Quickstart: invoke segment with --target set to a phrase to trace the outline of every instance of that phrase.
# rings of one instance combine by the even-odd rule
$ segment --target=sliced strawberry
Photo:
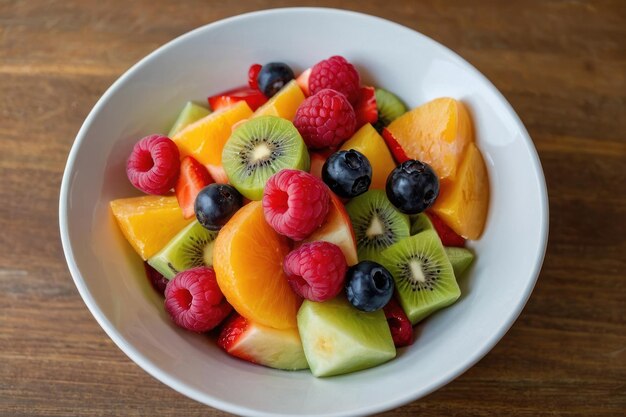
[[[186,156],[181,162],[179,177],[175,186],[175,192],[179,205],[182,209],[184,218],[187,219],[191,218],[195,215],[194,206],[196,197],[201,189],[214,182],[207,169],[191,156]]]
[[[383,128],[382,135],[389,149],[397,163],[400,164],[410,159],[405,152],[393,135],[387,128]]]
[[[311,68],[309,68],[301,73],[296,79],[296,81],[306,97],[310,96],[309,83],[309,79],[311,72]]]
[[[398,302],[393,297],[383,309],[391,332],[394,345],[397,347],[407,346],[413,344],[413,328],[407,316]]]
[[[465,239],[452,230],[445,222],[432,212],[428,211],[426,213],[431,221],[444,246],[465,247]]]
[[[360,97],[355,106],[354,107],[357,122],[356,127],[357,129],[367,123],[376,123],[378,119],[378,113],[375,94],[375,88],[366,86],[360,88]]]
[[[258,64],[254,64],[249,68],[248,75],[248,83],[249,87],[253,89],[258,90],[257,77],[262,68],[262,65]]]
[[[294,370],[307,368],[308,366],[297,329],[293,328],[281,330],[259,325],[235,313],[224,325],[218,337],[217,345],[229,354],[235,357],[254,363],[278,369]]]
[[[245,100],[253,111],[262,105],[268,100],[266,96],[258,90],[247,87],[242,87],[223,92],[214,96],[209,97],[208,100],[210,106],[213,111],[216,111],[222,108],[230,106],[241,100]]]

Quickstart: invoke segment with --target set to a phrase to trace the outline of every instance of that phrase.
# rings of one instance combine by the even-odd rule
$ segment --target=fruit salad
[[[342,56],[333,56],[296,75],[286,63],[251,64],[246,85],[209,97],[206,104],[186,103],[167,135],[158,133],[137,140],[125,165],[129,181],[145,195],[114,200],[109,205],[122,233],[145,264],[147,277],[156,291],[164,297],[163,307],[175,325],[192,332],[206,334],[230,356],[283,371],[308,369],[319,378],[367,369],[394,359],[397,350],[415,342],[413,327],[460,298],[459,281],[476,256],[466,246],[466,239],[479,239],[485,226],[489,201],[489,184],[485,162],[476,143],[469,113],[462,102],[445,96],[409,109],[398,95],[377,86],[363,85],[357,68]]]

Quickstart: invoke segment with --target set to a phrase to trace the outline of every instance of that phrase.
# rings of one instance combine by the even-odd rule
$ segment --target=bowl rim
[[[406,31],[437,48],[441,48],[463,66],[463,70],[468,72],[482,80],[495,94],[510,115],[530,153],[531,161],[539,181],[540,194],[540,240],[537,245],[538,249],[531,276],[526,285],[519,303],[509,313],[507,318],[492,336],[484,341],[481,347],[473,352],[462,367],[452,370],[420,388],[406,391],[404,395],[362,409],[356,408],[349,411],[324,413],[330,417],[344,417],[363,412],[369,414],[377,413],[396,408],[423,397],[437,390],[457,378],[477,363],[500,341],[520,315],[530,296],[538,278],[545,256],[549,232],[549,206],[546,182],[539,156],[532,140],[521,120],[508,101],[489,79],[458,54],[439,42],[415,30],[395,22],[376,16],[344,9],[320,7],[287,7],[268,9],[250,12],[228,17],[196,28],[181,35],[160,46],[133,65],[111,84],[98,100],[84,121],[74,140],[65,165],[59,196],[59,223],[62,246],[69,271],[81,297],[96,321],[122,352],[151,376],[178,392],[203,404],[235,414],[264,417],[275,416],[280,414],[260,411],[221,400],[208,393],[196,389],[163,371],[157,364],[146,358],[118,332],[114,325],[103,315],[88,288],[75,260],[69,235],[68,222],[69,191],[71,184],[71,175],[79,150],[94,119],[108,100],[131,75],[157,56],[198,33],[248,19],[255,19],[270,15],[289,13],[324,13],[339,14],[349,17],[366,18],[393,26],[398,30]],[[315,416],[320,414],[300,414]]]

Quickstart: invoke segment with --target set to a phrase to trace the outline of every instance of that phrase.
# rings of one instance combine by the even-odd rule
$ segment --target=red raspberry
[[[321,302],[335,297],[340,293],[344,285],[344,280],[347,268],[347,264],[342,250],[336,245],[322,240],[304,244],[286,256],[283,263],[284,270],[287,275],[289,284],[296,294],[312,301]]]
[[[262,201],[266,221],[272,226],[275,231],[294,240],[302,240],[307,237],[323,223],[330,207],[330,197],[328,188],[321,180],[306,172],[292,169],[283,169],[269,178],[266,184]]]
[[[214,328],[231,312],[232,308],[223,295],[217,283],[214,268],[206,267],[197,267],[179,273],[170,281],[165,290],[165,308],[173,320],[178,326],[198,333],[208,331]]]
[[[360,92],[360,79],[359,74],[355,67],[344,58],[340,56],[333,56],[328,59],[320,62],[313,66],[310,74],[309,83],[310,94],[315,94],[321,90],[329,88],[337,91],[345,95],[352,104],[356,103],[359,98]]]
[[[311,148],[319,149],[331,146],[338,146],[355,132],[356,124],[356,116],[353,108],[343,94],[330,89],[326,89],[318,92],[314,95],[307,98],[299,107],[295,115],[294,124],[302,136],[306,144]]]
[[[248,83],[249,87],[253,89],[258,90],[258,88],[257,77],[262,68],[262,65],[258,64],[254,64],[249,68],[248,75]]]
[[[394,344],[397,347],[407,346],[413,343],[413,329],[411,324],[403,309],[393,297],[383,308],[391,333]]]
[[[167,137],[159,135],[152,135],[143,138],[136,143],[131,153],[127,162],[127,175],[131,183],[140,190],[148,194],[162,195],[165,194],[173,188],[178,178],[180,166],[180,160],[179,151],[175,143]]]

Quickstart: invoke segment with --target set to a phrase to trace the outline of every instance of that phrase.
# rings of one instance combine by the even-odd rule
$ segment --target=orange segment
[[[296,328],[296,316],[301,300],[290,288],[281,263],[290,250],[287,238],[276,233],[265,220],[261,201],[254,201],[241,208],[220,231],[214,245],[213,256],[213,266],[216,273],[218,284],[229,303],[234,307],[237,312],[248,319],[263,325],[279,329]]]
[[[192,156],[203,165],[220,167],[222,160],[222,152],[224,145],[230,136],[233,125],[239,121],[247,118],[252,115],[252,111],[246,102],[242,100],[231,106],[214,112],[203,118],[189,125],[174,135],[172,139],[178,146],[180,153],[181,159],[188,155]]]
[[[468,143],[473,141],[472,125],[467,110],[461,102],[451,98],[438,98],[414,109],[406,113],[395,120],[387,127],[403,149],[408,157],[428,163],[436,172],[440,179],[455,179],[457,169]]]
[[[341,149],[346,150],[353,149],[365,155],[368,159],[372,168],[372,182],[370,188],[384,190],[386,185],[386,181],[389,174],[396,166],[392,156],[384,140],[373,127],[370,123],[366,123],[347,141],[342,145]]]
[[[185,220],[180,207],[175,196],[142,196],[138,197],[119,199],[110,202],[110,208],[123,234],[139,255],[145,260],[151,257],[164,247],[178,232],[192,220]]]
[[[253,118],[254,117],[269,115],[280,117],[292,121],[294,118],[298,108],[305,98],[304,94],[298,85],[296,80],[292,80],[286,85],[266,103],[255,111]]]
[[[486,220],[489,203],[489,183],[487,170],[481,153],[474,143],[470,143],[465,153],[462,161],[458,169],[457,178],[451,183],[443,184],[440,194],[432,208],[437,215],[458,234],[468,239],[478,239],[482,233]]]

